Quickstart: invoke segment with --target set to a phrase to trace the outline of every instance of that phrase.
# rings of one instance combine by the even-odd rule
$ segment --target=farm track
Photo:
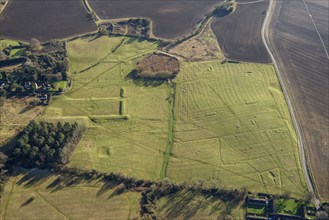
[[[278,78],[284,95],[290,112],[295,129],[297,134],[300,150],[299,152],[300,158],[306,179],[307,184],[309,191],[314,194],[313,200],[318,208],[319,206],[319,201],[316,195],[316,188],[313,184],[312,178],[312,174],[310,172],[307,162],[307,158],[305,152],[306,149],[299,123],[295,113],[296,111],[293,105],[281,71],[278,65],[275,57],[270,48],[268,43],[269,41],[268,31],[270,23],[273,18],[274,3],[273,0],[270,0],[266,18],[265,19],[262,30],[262,37],[265,47],[266,47],[275,67]]]
[[[66,219],[71,219],[68,217],[63,213],[56,207],[47,200],[38,190],[39,189],[35,189],[36,192],[40,198],[57,212],[61,215]]]

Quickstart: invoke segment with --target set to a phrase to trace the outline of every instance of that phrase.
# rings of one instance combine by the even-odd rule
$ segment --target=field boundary
[[[187,40],[200,34],[204,30],[207,25],[211,23],[214,19],[213,18],[212,11],[218,7],[221,3],[221,2],[217,5],[210,9],[201,20],[199,20],[195,27],[190,31],[190,32],[178,37],[170,39],[171,38],[167,38],[155,37],[153,29],[154,23],[152,19],[148,17],[127,17],[108,19],[102,19],[93,9],[89,3],[89,0],[82,0],[82,3],[88,14],[93,15],[92,17],[94,21],[98,28],[99,30],[99,25],[113,22],[124,21],[131,19],[145,19],[149,21],[150,35],[150,36],[146,38],[149,40],[158,40],[163,42],[168,43],[168,45],[165,50],[167,51],[169,49]],[[133,37],[134,36],[122,35],[123,36]],[[97,20],[93,18],[95,18],[96,16]]]
[[[3,13],[9,3],[10,0],[6,0],[8,1],[5,1],[4,6],[3,4],[1,8],[0,6],[0,15]]]
[[[274,10],[275,5],[274,0],[270,0],[265,19],[262,28],[261,32],[263,41],[266,48],[275,68],[279,82],[283,92],[293,123],[296,133],[298,139],[300,162],[304,171],[306,181],[309,191],[313,193],[313,199],[315,204],[318,209],[319,205],[319,197],[313,180],[313,176],[309,169],[307,157],[305,153],[305,146],[303,137],[298,120],[296,116],[296,112],[290,98],[289,92],[286,86],[284,78],[281,72],[273,54],[269,46],[269,42],[268,31],[271,20],[273,16]]]
[[[173,145],[174,129],[174,110],[175,102],[176,88],[176,84],[170,81],[169,84],[169,96],[168,100],[169,114],[169,121],[168,136],[167,145],[166,149],[164,153],[164,158],[162,166],[160,173],[160,180],[163,180],[167,175],[167,170],[171,154]]]

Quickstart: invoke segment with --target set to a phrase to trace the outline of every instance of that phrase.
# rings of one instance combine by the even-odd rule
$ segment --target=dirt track
[[[171,39],[176,38],[189,33],[206,14],[223,0],[119,0],[89,0],[89,3],[95,12],[103,19],[109,19],[133,17],[147,17],[153,20],[153,32],[156,37]]]
[[[284,1],[278,0],[275,11],[269,31],[270,46],[278,64],[279,69],[282,74],[294,107],[300,126],[303,139],[305,143],[308,162],[310,166],[315,183],[316,188],[321,199],[329,199],[329,158],[329,70],[329,61],[326,51],[328,36],[325,30],[329,18],[323,10],[328,10],[329,6],[323,5],[317,8],[318,11],[316,17],[312,13],[318,4],[324,2],[319,0],[313,1],[311,5],[308,1]]]
[[[238,4],[235,12],[231,15],[216,19],[211,26],[226,57],[233,60],[262,63],[269,63],[271,62],[266,49],[262,41],[261,34],[261,29],[266,13],[265,14],[268,4],[268,0],[253,3],[249,3],[240,0],[240,2],[245,4]]]
[[[80,0],[69,0],[65,1],[53,0],[44,0],[40,1],[36,0],[10,0],[6,8],[0,16],[0,37],[10,37],[16,39],[28,41],[32,38],[36,38],[42,41],[45,41],[56,38],[64,38],[73,35],[97,30],[96,26],[84,8]]]

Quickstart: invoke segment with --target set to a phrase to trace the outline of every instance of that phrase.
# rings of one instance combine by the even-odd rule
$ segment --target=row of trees
[[[182,184],[177,184],[173,183],[168,179],[161,181],[140,180],[120,174],[114,173],[104,173],[93,170],[86,171],[68,167],[58,167],[52,171],[60,175],[56,181],[56,185],[63,187],[76,185],[86,181],[101,181],[104,183],[100,193],[107,190],[112,189],[116,186],[115,194],[120,194],[128,191],[141,192],[140,209],[140,217],[143,219],[157,219],[157,201],[163,197],[173,195],[182,191],[202,195],[206,197],[210,196],[223,202],[225,202],[227,208],[228,214],[231,210],[240,205],[244,202],[247,194],[246,190],[235,190],[220,188],[217,186],[207,186],[198,182],[189,184],[184,183]]]
[[[67,122],[63,123],[59,122],[55,124],[48,122],[39,122],[31,121],[27,127],[22,131],[13,150],[12,154],[14,162],[24,167],[29,168],[35,167],[42,168],[50,168],[60,164],[64,164],[68,162],[68,159],[82,135],[84,131],[84,127],[76,123],[72,124]]]

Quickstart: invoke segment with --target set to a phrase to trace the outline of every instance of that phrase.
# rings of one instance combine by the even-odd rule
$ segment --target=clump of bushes
[[[162,54],[153,54],[147,57],[146,57],[139,62],[138,61],[137,67],[135,70],[135,77],[154,79],[162,79],[162,80],[174,78],[176,76],[180,69],[180,63],[178,59],[174,57]]]
[[[213,16],[218,17],[223,17],[230,14],[235,11],[236,6],[236,2],[233,0],[226,0],[217,7],[213,12]]]
[[[149,20],[144,18],[131,18],[131,19],[108,23],[104,23],[100,25],[100,33],[104,35],[121,35],[135,37],[145,38],[149,38],[150,36],[150,26],[151,24]]]
[[[67,122],[63,123],[59,122],[56,124],[48,122],[39,122],[31,121],[27,127],[22,131],[12,152],[12,160],[19,165],[28,168],[38,167],[42,169],[45,168],[51,168],[61,164],[67,163],[70,156],[85,130],[84,127],[75,123],[71,124]]]

